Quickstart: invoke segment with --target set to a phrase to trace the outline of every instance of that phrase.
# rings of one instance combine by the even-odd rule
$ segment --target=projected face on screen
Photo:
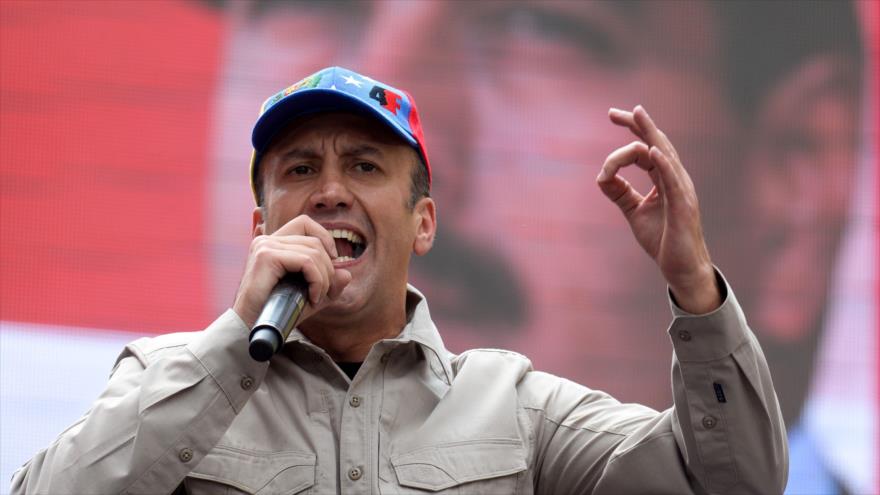
[[[230,30],[217,102],[214,150],[219,175],[213,202],[217,308],[224,308],[240,274],[239,261],[247,246],[251,201],[244,181],[250,148],[249,133],[259,104],[267,95],[324,66],[341,64],[411,91],[419,103],[435,176],[433,195],[438,201],[439,231],[434,251],[414,265],[411,278],[428,296],[434,317],[452,350],[476,346],[510,347],[528,353],[541,367],[661,408],[668,403],[669,346],[664,332],[669,316],[662,279],[649,259],[638,249],[617,210],[603,198],[593,181],[608,152],[633,138],[607,123],[607,107],[645,105],[677,145],[701,195],[704,220],[717,262],[733,264],[747,258],[769,263],[786,257],[780,250],[763,257],[744,251],[745,236],[728,228],[741,218],[763,218],[741,228],[754,233],[752,246],[760,246],[767,230],[778,232],[779,218],[765,217],[748,209],[770,207],[761,185],[768,182],[761,152],[749,151],[764,142],[745,132],[744,119],[732,110],[724,56],[726,31],[713,4],[690,2],[515,2],[393,2],[231,2],[225,7]],[[817,254],[801,261],[827,266],[835,245],[827,240],[814,244]],[[755,275],[755,294],[777,297],[771,282]],[[759,200],[742,209],[741,191],[752,190]],[[832,206],[827,221],[839,221],[843,211]],[[821,297],[807,301],[817,313],[824,303]],[[645,191],[649,185],[636,174],[628,176]],[[781,328],[771,319],[759,320],[769,328]],[[800,240],[784,231],[787,244]]]
[[[743,267],[743,271],[752,270],[750,277],[755,289],[747,296],[752,312],[750,318],[762,332],[764,348],[776,379],[789,387],[787,398],[805,396],[809,382],[803,378],[804,371],[811,368],[825,313],[825,304],[831,284],[831,272],[852,198],[857,146],[858,100],[855,96],[854,68],[843,59],[825,54],[782,76],[766,95],[755,115],[750,150],[744,162],[750,195],[747,211],[756,221],[747,229],[751,237],[748,244],[753,251],[755,263]],[[801,401],[782,400],[784,411],[789,419],[797,415]]]
[[[877,386],[875,236],[876,116],[872,114],[874,95],[861,89],[862,67],[874,56],[877,2],[589,1],[343,1],[199,0],[192,2],[2,2],[0,176],[0,274],[0,323],[13,359],[0,359],[4,376],[0,475],[8,481],[13,470],[77,418],[106,381],[106,372],[122,345],[136,336],[202,328],[232,304],[251,237],[252,199],[248,186],[251,128],[264,98],[325,66],[342,65],[410,90],[419,103],[434,171],[439,228],[434,250],[411,265],[410,280],[427,294],[433,316],[451,351],[478,346],[510,348],[530,356],[536,367],[659,409],[669,406],[670,345],[664,331],[670,316],[659,271],[637,246],[619,211],[600,194],[594,179],[607,153],[633,138],[607,121],[607,107],[644,104],[676,145],[697,187],[705,232],[713,259],[729,279],[770,364],[791,441],[791,481],[816,491],[817,461],[853,493],[875,492]],[[21,387],[36,368],[47,377],[46,387]],[[48,338],[67,352],[45,353]],[[640,174],[623,173],[645,191]]]

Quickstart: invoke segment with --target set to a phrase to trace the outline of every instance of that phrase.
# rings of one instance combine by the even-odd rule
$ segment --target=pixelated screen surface
[[[340,65],[408,90],[418,102],[434,175],[432,194],[438,205],[439,231],[433,251],[411,263],[410,281],[425,293],[446,345],[455,353],[474,347],[504,347],[529,355],[536,367],[660,410],[671,405],[669,324],[671,317],[663,277],[637,244],[619,211],[596,187],[595,178],[606,155],[634,138],[608,121],[607,108],[644,105],[675,144],[697,188],[709,250],[737,295],[770,363],[790,437],[792,457],[789,493],[878,491],[877,373],[877,189],[876,64],[876,7],[869,3],[611,2],[296,2],[218,1],[0,2],[0,385],[0,480],[9,480],[13,471],[81,416],[100,393],[123,345],[141,336],[203,328],[231,305],[250,242],[253,201],[248,182],[251,128],[264,99],[322,67]],[[643,192],[651,185],[639,172],[623,172]]]

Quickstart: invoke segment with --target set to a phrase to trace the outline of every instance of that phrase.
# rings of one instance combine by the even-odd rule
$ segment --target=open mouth
[[[358,234],[352,231],[345,229],[331,229],[330,233],[334,239],[338,255],[333,261],[336,262],[343,262],[352,261],[360,257],[366,249],[366,244],[364,239]]]

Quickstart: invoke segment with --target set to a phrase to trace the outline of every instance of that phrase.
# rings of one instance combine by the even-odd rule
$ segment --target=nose
[[[335,210],[344,210],[351,207],[353,200],[353,195],[346,184],[343,176],[336,171],[325,169],[320,172],[320,176],[315,189],[311,194],[309,198],[309,208],[311,213],[324,213],[331,212]]]

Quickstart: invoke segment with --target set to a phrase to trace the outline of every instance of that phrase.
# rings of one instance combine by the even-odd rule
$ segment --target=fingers
[[[677,152],[668,138],[655,124],[644,108],[638,106],[631,112],[615,109],[609,109],[609,118],[614,124],[626,127],[643,141],[629,144],[615,151],[608,156],[596,181],[605,195],[620,207],[628,221],[637,241],[655,261],[678,298],[681,287],[690,287],[693,280],[699,280],[707,265],[711,267],[700,224],[699,206],[693,183],[682,165]],[[634,163],[649,173],[655,186],[646,196],[640,195],[626,180],[617,175],[618,169]]]
[[[634,110],[632,115],[635,124],[641,129],[645,136],[645,140],[649,145],[658,147],[671,158],[678,160],[678,154],[671,142],[668,138],[656,125],[645,109],[641,105],[637,105]]]
[[[641,105],[637,105],[632,112],[614,108],[609,109],[609,118],[614,124],[628,128],[635,135],[650,146],[657,146],[668,155],[678,161],[678,153],[666,135],[656,125],[645,109]]]
[[[333,300],[340,296],[345,287],[352,281],[352,275],[348,270],[342,269],[336,269],[334,272],[328,296],[331,300]]]
[[[288,222],[271,235],[293,235],[310,236],[319,240],[329,255],[335,259],[338,255],[333,237],[327,230],[318,223],[306,215],[300,215]]]
[[[651,148],[649,161],[656,166],[654,170],[645,169],[651,172],[652,180],[665,196],[675,195],[690,187],[690,178],[680,161],[677,151],[667,136],[659,129],[642,105],[637,105],[632,112],[625,111],[615,108],[609,109],[609,118],[614,123],[628,128]]]
[[[635,164],[644,170],[650,172],[653,167],[650,161],[649,150],[648,146],[644,142],[635,141],[614,151],[607,157],[597,178],[600,183],[606,181],[616,174],[620,168],[628,165]]]
[[[315,277],[314,281],[309,278],[309,274],[303,270],[304,275],[309,283],[309,300],[315,306],[322,301],[325,294],[334,300],[351,280],[351,274],[346,269],[344,275],[338,275],[332,265],[332,259],[338,257],[335,241],[330,233],[316,221],[306,215],[300,215],[290,221],[273,234],[282,242],[291,246],[308,245],[319,251],[325,252],[326,256],[319,256],[320,260],[315,260],[323,269],[325,277],[320,277],[313,271]],[[291,267],[286,267],[289,272],[299,272]]]
[[[648,172],[654,185],[661,195],[668,201],[675,201],[677,197],[681,195],[682,184],[679,180],[680,176],[676,173],[674,161],[656,146],[649,147],[644,143],[635,141],[614,151],[607,157],[597,177],[597,182],[603,193],[627,214],[645,199],[628,181],[616,174],[621,168],[635,164],[640,168]]]
[[[651,162],[655,164],[656,169],[662,191],[667,200],[674,200],[678,195],[681,189],[681,184],[672,159],[671,159],[657,147],[651,147],[649,154]]]
[[[643,141],[646,141],[646,137],[635,121],[632,112],[630,112],[615,108],[611,108],[609,111],[609,118],[614,124],[629,128],[631,132]]]
[[[264,273],[260,278],[264,278],[265,284],[273,286],[286,273],[302,273],[309,286],[309,301],[314,305],[320,304],[325,294],[329,292],[330,286],[334,276],[334,269],[329,256],[320,243],[313,238],[302,236],[295,236],[281,237],[273,234],[272,236],[261,236],[255,239],[252,251],[254,273]]]
[[[598,184],[603,193],[621,209],[625,215],[636,208],[645,198],[632,187],[630,183],[616,173],[622,167],[634,164],[652,174],[652,181],[656,176],[649,155],[649,149],[644,143],[637,141],[618,149],[611,153],[604,163],[597,179]]]
[[[248,325],[252,325],[273,288],[286,273],[302,273],[308,285],[308,298],[311,306],[318,306],[327,297],[333,299],[339,296],[344,288],[351,280],[351,274],[346,270],[335,270],[332,260],[338,256],[334,240],[328,231],[319,224],[307,216],[301,216],[292,220],[270,235],[260,235],[253,239],[245,271],[233,307],[236,312]]]
[[[620,176],[615,175],[609,179],[599,183],[599,187],[606,196],[619,207],[624,214],[626,216],[644,201],[644,197],[634,189],[630,183]]]

